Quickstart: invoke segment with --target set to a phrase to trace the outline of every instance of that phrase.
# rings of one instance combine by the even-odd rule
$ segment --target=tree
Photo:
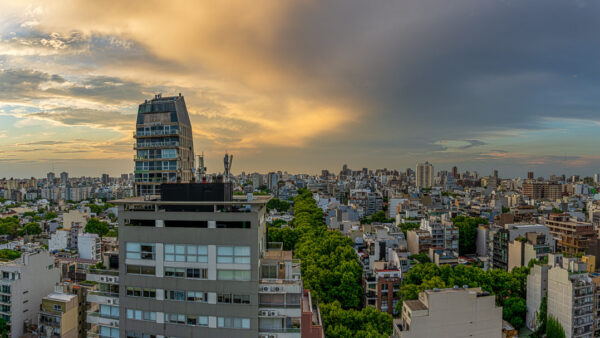
[[[503,308],[503,319],[509,321],[513,327],[518,330],[522,327],[524,323],[524,319],[527,311],[527,307],[525,299],[518,297],[510,297],[505,300]]]
[[[57,217],[58,216],[57,213],[53,212],[47,212],[45,215],[45,219],[47,220],[51,220]]]
[[[361,224],[382,223],[395,223],[395,218],[387,218],[385,212],[382,210],[380,210],[375,213],[369,216],[362,219],[361,220]]]
[[[566,336],[564,330],[562,326],[558,320],[552,316],[548,316],[546,327],[546,338],[565,338]]]
[[[327,337],[389,337],[392,333],[392,316],[387,313],[378,310],[372,307],[363,308],[359,310],[353,309],[343,309],[340,303],[336,301],[328,304],[320,304],[320,311],[322,315],[324,327],[327,329],[325,333]]]
[[[271,199],[270,199],[266,206],[267,207],[267,211],[272,210],[276,210],[280,212],[286,212],[288,211],[290,207],[290,203],[286,201],[281,200],[278,198],[273,198]]]
[[[19,236],[28,235],[37,235],[43,232],[39,224],[35,222],[32,222],[27,224],[19,231]]]
[[[488,222],[486,219],[477,217],[477,218],[470,217],[464,216],[458,216],[453,219],[454,226],[458,227],[459,231],[459,255],[474,254],[476,251],[477,227],[481,224],[487,224]]]
[[[8,337],[9,331],[8,325],[5,319],[4,318],[0,318],[0,333],[2,337],[3,338],[4,338]]]
[[[545,332],[546,332],[547,318],[547,297],[543,297],[538,311],[536,311],[536,320],[537,328],[536,333],[538,336]]]
[[[96,218],[91,218],[87,223],[84,229],[84,232],[89,233],[93,233],[99,235],[101,238],[109,232],[109,226],[107,222],[100,221]]]
[[[416,260],[420,263],[430,263],[431,261],[428,255],[424,253],[420,253],[418,254],[409,256],[411,257],[409,258]]]
[[[0,259],[2,260],[6,260],[11,261],[13,260],[21,257],[21,252],[15,250],[9,249],[0,249]]]

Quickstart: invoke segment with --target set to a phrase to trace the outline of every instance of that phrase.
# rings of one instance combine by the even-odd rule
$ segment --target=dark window
[[[248,221],[217,221],[216,223],[216,227],[219,228],[250,228],[252,224]]]
[[[169,220],[165,220],[164,223],[165,227],[177,227],[198,228],[207,228],[208,226],[208,222],[206,221],[189,221]]]
[[[125,225],[132,226],[139,226],[154,227],[155,225],[155,220],[146,220],[136,219],[132,219]]]

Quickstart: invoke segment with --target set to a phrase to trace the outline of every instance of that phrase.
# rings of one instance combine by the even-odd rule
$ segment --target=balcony
[[[179,131],[175,130],[157,130],[155,131],[139,131],[133,132],[133,137],[136,138],[142,137],[163,136],[175,136],[179,135]]]
[[[118,316],[114,317],[111,317],[107,315],[103,315],[98,312],[92,311],[88,311],[87,314],[87,323],[92,324],[96,324],[104,326],[117,327],[119,326],[119,320]]]
[[[151,143],[147,142],[143,143],[134,143],[133,148],[133,149],[137,150],[138,149],[151,149],[155,148],[172,147],[178,147],[180,142],[176,141],[171,141],[169,142],[155,142]]]
[[[87,300],[90,303],[103,304],[114,305],[118,305],[119,303],[119,295],[118,293],[114,293],[98,291],[92,291],[88,293]]]

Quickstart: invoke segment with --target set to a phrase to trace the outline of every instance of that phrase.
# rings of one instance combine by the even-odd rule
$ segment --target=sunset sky
[[[600,171],[600,1],[488,1],[484,0],[326,1],[32,1],[0,1],[0,177],[40,177],[50,170],[70,172],[71,176],[129,173],[133,170],[133,137],[137,105],[157,93],[185,96],[193,127],[195,151],[205,151],[209,172],[222,171],[222,157],[226,150],[234,154],[233,173],[279,170],[314,173],[322,169],[339,170],[345,162],[352,168],[407,168],[427,159],[438,169],[478,170],[485,175],[498,168],[501,176],[526,176],[526,172],[589,175]]]

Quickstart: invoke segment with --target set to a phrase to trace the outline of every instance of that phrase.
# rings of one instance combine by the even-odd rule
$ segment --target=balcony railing
[[[259,328],[259,332],[262,333],[300,333],[302,329],[298,328]]]
[[[169,142],[162,142],[142,143],[134,143],[133,147],[134,149],[149,148],[173,147],[175,147],[179,146],[179,141],[171,141]]]

